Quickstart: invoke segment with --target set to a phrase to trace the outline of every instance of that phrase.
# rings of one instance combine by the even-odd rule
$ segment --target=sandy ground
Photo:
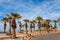
[[[31,40],[50,40],[48,39],[52,40],[53,37],[53,40],[56,40],[55,37],[58,38],[60,38],[60,31],[55,32],[53,31],[52,33],[52,30],[49,34],[45,31],[42,31],[40,35],[38,32],[32,32],[32,36],[33,36],[35,37],[31,37]],[[10,38],[10,36],[8,36],[5,34],[0,34],[0,40],[22,40],[23,37],[27,35],[26,34],[18,33],[16,33],[17,37],[18,38],[14,39]],[[25,39],[28,40],[29,38]],[[30,33],[30,32],[29,31],[29,33]]]
[[[0,40],[22,40],[23,37],[27,35],[26,34],[18,33],[16,33],[17,38],[16,39],[12,39],[11,36],[9,36],[5,34],[0,34]]]

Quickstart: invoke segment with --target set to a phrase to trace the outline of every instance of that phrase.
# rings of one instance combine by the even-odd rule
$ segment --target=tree
[[[11,30],[12,24],[11,26],[12,16],[8,14],[6,14],[7,18],[8,16],[9,26],[10,24],[9,29],[8,35],[11,35]]]
[[[34,19],[33,22],[33,26],[35,32],[35,25],[36,21]]]
[[[28,29],[27,31],[28,25],[29,20],[27,19],[25,19],[24,22],[25,22],[26,34],[28,34]]]
[[[33,23],[33,21],[29,21],[30,23],[30,30],[32,34]]]
[[[13,28],[12,38],[14,38],[15,40],[16,36],[16,30],[15,32],[16,26],[16,19],[18,19],[22,17],[20,14],[16,13],[11,13],[12,19],[12,30]]]
[[[51,20],[50,19],[46,19],[47,24],[50,24]]]
[[[57,20],[60,26],[60,18],[57,19],[59,20]]]
[[[38,28],[40,34],[41,32],[41,23],[42,17],[39,16],[35,19],[38,20]]]
[[[21,33],[22,24],[19,20],[18,24],[19,22],[20,31]]]
[[[57,20],[53,20],[54,24],[55,33],[57,30],[56,29],[57,27],[56,22],[57,24]]]
[[[3,18],[2,20],[4,23],[4,34],[6,32],[6,28],[7,24],[6,23],[8,22],[8,18],[4,17],[6,18]]]
[[[45,24],[48,34],[50,29],[50,24],[51,20],[50,19],[46,19],[45,22]]]
[[[33,27],[35,32],[35,25],[36,21],[35,20],[31,20],[33,21],[30,21],[30,29],[32,33],[32,29]]]

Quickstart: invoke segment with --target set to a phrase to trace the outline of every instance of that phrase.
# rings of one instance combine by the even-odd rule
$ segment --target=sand
[[[0,40],[22,40],[23,37],[27,35],[26,34],[20,33],[16,33],[17,38],[16,39],[12,39],[11,36],[9,36],[5,34],[0,34]]]
[[[28,39],[31,38],[30,40],[59,40],[60,38],[60,31],[55,32],[51,31],[49,34],[45,31],[42,31],[40,35],[38,32],[32,32],[32,36],[35,36],[33,37],[29,37],[25,40],[29,40]],[[22,38],[26,36],[26,34],[18,33],[16,33],[17,37],[16,39],[13,39],[9,36],[5,34],[0,34],[0,40],[22,40]],[[30,33],[30,32],[29,31],[29,33]]]

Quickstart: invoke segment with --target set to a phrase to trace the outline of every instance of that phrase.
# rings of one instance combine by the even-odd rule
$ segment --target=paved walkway
[[[60,40],[60,33],[52,33],[54,34],[49,34],[37,36],[35,37],[33,37],[29,40]]]

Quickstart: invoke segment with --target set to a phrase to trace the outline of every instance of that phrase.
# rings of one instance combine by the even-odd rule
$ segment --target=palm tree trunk
[[[47,28],[47,33],[49,33],[49,28]]]
[[[35,32],[35,28],[34,26],[34,30]]]
[[[57,31],[56,28],[56,21],[54,25],[55,29],[54,27],[55,33]]]
[[[9,35],[11,35],[11,19],[9,23],[10,23],[9,31]]]
[[[28,26],[26,21],[25,25],[26,29],[26,34],[27,36],[28,32],[27,28]]]
[[[60,20],[59,22],[59,27],[60,25]]]
[[[50,25],[48,24],[46,24],[47,32],[48,34],[50,31]]]
[[[60,23],[59,21],[59,25],[60,27]]]
[[[41,35],[41,29],[39,28],[38,30]]]
[[[21,26],[20,28],[20,33],[21,31]]]
[[[35,24],[33,24],[34,30],[35,32]]]
[[[13,28],[12,37],[14,40],[16,37],[16,35],[15,28]]]
[[[12,21],[12,30],[13,28],[12,38],[15,39],[16,37],[16,30],[15,32],[16,26],[16,24],[15,17]]]
[[[30,28],[30,32],[32,33],[32,28]]]
[[[30,25],[30,31],[32,34],[32,22]]]
[[[9,35],[11,35],[11,27],[9,27]]]
[[[28,31],[26,27],[26,34],[28,34]]]
[[[6,21],[4,24],[4,34],[6,31]]]
[[[4,28],[4,34],[6,32],[6,28]]]
[[[39,19],[38,26],[38,30],[41,35],[41,28],[40,30],[41,26],[40,23],[41,25],[40,21]]]

